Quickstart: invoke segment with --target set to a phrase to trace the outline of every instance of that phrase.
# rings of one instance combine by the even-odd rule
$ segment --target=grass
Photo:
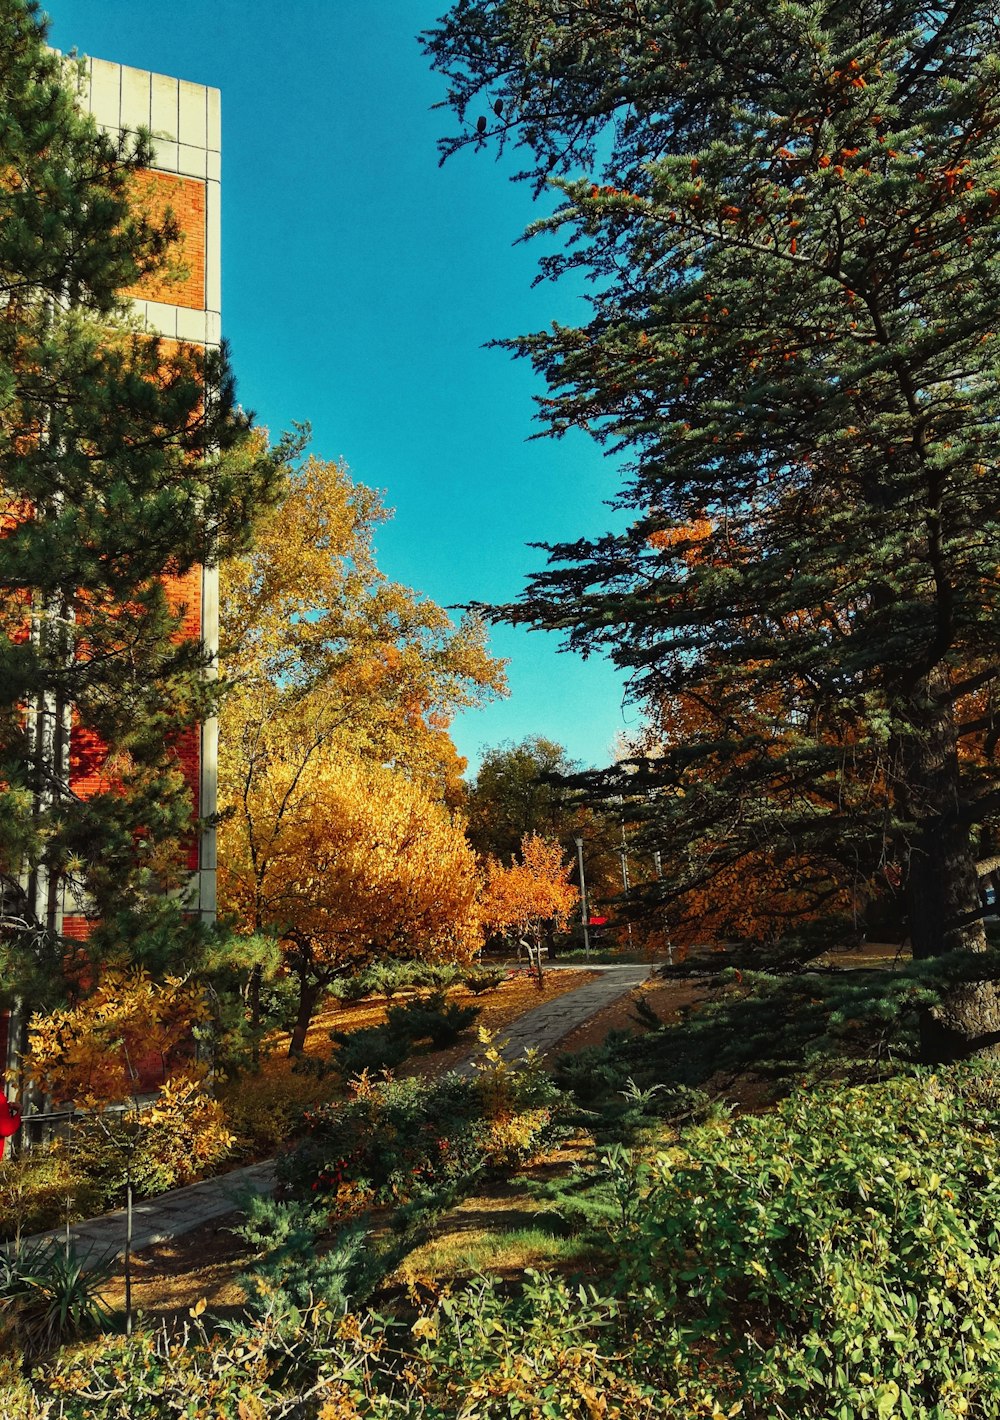
[[[648,952],[611,949],[595,949],[588,953],[582,949],[575,949],[571,951],[561,952],[553,959],[554,964],[567,963],[586,965],[652,965],[654,958]]]
[[[555,1235],[541,1225],[506,1229],[471,1228],[445,1233],[415,1250],[398,1268],[393,1280],[411,1285],[431,1280],[437,1286],[479,1274],[506,1277],[518,1276],[528,1268],[553,1270],[579,1262],[589,1250],[589,1245],[581,1238]]]

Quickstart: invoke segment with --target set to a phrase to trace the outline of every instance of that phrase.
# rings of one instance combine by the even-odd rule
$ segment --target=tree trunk
[[[288,1054],[291,1058],[303,1055],[306,1036],[319,994],[319,985],[300,976],[300,994],[296,1021],[292,1031]]]
[[[918,731],[902,745],[906,800],[904,814],[911,824],[906,889],[914,960],[929,960],[958,950],[982,954],[988,948],[982,918],[977,868],[978,851],[962,809],[959,762],[953,712],[945,697],[949,676],[941,667],[922,680],[910,714]],[[960,983],[946,990],[939,1005],[926,1011],[921,1024],[921,1053],[926,1060],[937,1062],[960,1058],[1000,1044],[1000,996],[995,982]]]
[[[248,990],[250,1011],[252,1067],[255,1073],[259,1070],[260,1062],[260,1043],[261,1005],[260,998],[262,975],[262,967],[258,964],[251,969]]]

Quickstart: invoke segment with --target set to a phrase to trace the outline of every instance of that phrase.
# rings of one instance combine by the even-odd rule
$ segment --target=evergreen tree
[[[1000,622],[996,448],[1000,213],[1000,71],[996,6],[975,0],[936,5],[910,0],[746,0],[461,0],[424,40],[463,126],[443,151],[496,139],[525,149],[536,188],[553,183],[561,201],[535,228],[563,241],[541,264],[548,277],[578,271],[594,281],[589,320],[579,328],[556,327],[510,342],[547,380],[541,415],[554,435],[579,426],[630,457],[630,480],[619,500],[635,517],[627,532],[556,548],[512,616],[533,625],[562,628],[572,648],[609,651],[653,706],[688,695],[711,707],[698,733],[637,764],[656,838],[683,849],[672,866],[679,889],[714,857],[731,865],[752,852],[854,864],[859,882],[898,881],[917,958],[981,952],[980,846],[994,834],[1000,795],[996,758]],[[991,980],[950,991],[926,1021],[927,1050],[967,1052],[1000,1039],[1000,999]]]
[[[45,48],[45,24],[33,0],[0,0],[0,480],[3,526],[0,542],[0,870],[5,884],[0,983],[4,996],[55,987],[60,949],[52,934],[60,896],[67,884],[101,921],[93,952],[143,959],[154,967],[184,951],[183,895],[163,895],[186,884],[186,849],[195,830],[177,752],[179,737],[212,710],[205,647],[180,635],[182,613],[166,582],[243,545],[254,508],[268,496],[285,449],[269,452],[249,437],[249,419],[235,408],[226,354],[168,345],[137,328],[125,292],[146,274],[163,269],[177,233],[173,221],[151,222],[131,203],[134,173],[151,162],[148,135],[110,140],[77,108],[73,67]],[[106,787],[84,801],[70,785],[88,755]]]

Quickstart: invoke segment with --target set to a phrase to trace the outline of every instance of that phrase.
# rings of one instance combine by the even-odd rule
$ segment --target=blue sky
[[[383,490],[396,518],[377,539],[382,570],[445,605],[514,599],[542,555],[525,544],[575,538],[605,529],[617,480],[615,466],[584,436],[529,442],[537,382],[528,366],[483,345],[492,338],[581,318],[585,307],[570,289],[531,286],[538,252],[515,241],[535,212],[528,187],[507,181],[512,166],[466,152],[439,169],[435,141],[452,124],[449,113],[430,109],[444,94],[414,39],[445,7],[432,0],[242,0],[49,0],[52,44],[221,88],[223,118],[223,324],[231,344],[241,399],[272,432],[308,420],[319,456],[346,458],[356,479]],[[560,654],[556,636],[497,628],[491,648],[509,659],[510,699],[460,717],[453,728],[459,749],[474,765],[483,747],[537,733],[558,740],[583,763],[606,763],[615,734],[636,724],[635,709],[622,711],[622,679],[605,661]]]

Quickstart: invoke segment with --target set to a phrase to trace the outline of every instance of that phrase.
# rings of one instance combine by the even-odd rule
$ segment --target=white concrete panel
[[[221,209],[220,184],[216,182],[207,182],[206,189],[205,304],[207,309],[214,311],[221,311]]]
[[[149,71],[123,66],[121,72],[121,128],[134,131],[141,126],[148,129],[150,125],[151,95],[151,75]]]
[[[205,149],[207,136],[207,91],[205,87],[184,81],[179,81],[179,117],[178,138],[181,143]]]
[[[207,179],[217,182],[221,180],[221,155],[218,151],[208,150],[207,157]]]
[[[75,85],[80,108],[86,112],[91,112],[92,60],[89,56],[83,56],[81,70],[76,70],[74,65],[62,55],[61,51],[52,50],[63,61],[62,70],[64,77],[70,75],[70,82]]]
[[[206,344],[218,346],[221,342],[222,334],[221,312],[209,310],[206,314]]]
[[[200,907],[202,912],[211,916],[215,915],[217,908],[217,885],[216,874],[213,870],[200,873],[201,886],[200,891]]]
[[[176,307],[176,335],[178,339],[191,342],[204,343],[206,334],[206,320],[204,311],[192,310],[181,307]]]
[[[117,128],[121,126],[120,114],[121,100],[121,66],[103,60],[93,59],[91,63],[91,84],[90,105],[91,111],[99,124]]]
[[[174,305],[152,301],[145,301],[145,317],[147,326],[157,333],[172,339],[177,338],[177,322],[178,308]]]
[[[221,149],[221,95],[219,90],[215,88],[207,88],[207,147],[217,152]]]
[[[177,79],[154,73],[151,77],[151,127],[154,133],[168,140],[178,141],[178,121],[179,85]]]
[[[190,145],[180,142],[177,146],[178,156],[178,162],[177,171],[182,174],[199,178],[205,180],[207,167],[207,154],[204,148]]]
[[[153,167],[166,172],[174,173],[178,172],[178,143],[157,139],[153,142]]]

